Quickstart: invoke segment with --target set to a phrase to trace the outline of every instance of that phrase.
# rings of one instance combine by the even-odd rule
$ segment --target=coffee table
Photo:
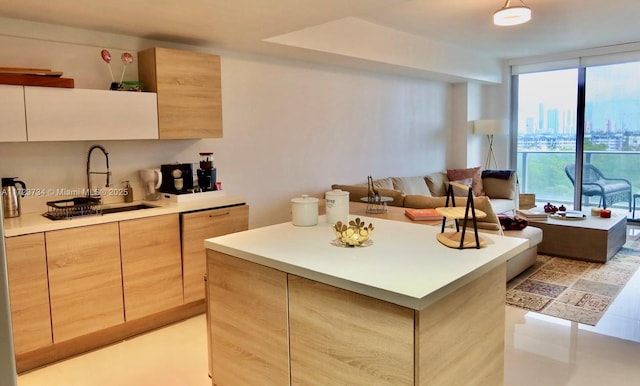
[[[550,218],[545,221],[535,221],[534,226],[543,230],[543,240],[538,246],[538,253],[589,261],[604,263],[616,253],[626,241],[626,216],[615,215],[610,218],[602,218],[586,214],[586,218],[582,220],[565,220]]]

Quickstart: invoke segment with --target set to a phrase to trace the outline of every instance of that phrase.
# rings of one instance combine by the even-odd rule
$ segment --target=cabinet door
[[[41,87],[25,87],[25,100],[28,141],[63,141],[96,140],[151,139],[158,139],[156,94],[150,93],[126,92],[103,90],[69,89]]]
[[[160,139],[218,138],[222,137],[222,110],[220,57],[216,55],[162,48],[151,48],[138,53],[138,65],[139,79],[144,82],[145,88],[158,94],[158,122]]]
[[[182,247],[183,269],[184,303],[205,298],[204,285],[204,276],[206,272],[206,251],[204,245],[204,240],[210,238],[241,231],[247,230],[249,209],[247,205],[182,214]]]
[[[291,384],[289,362],[287,279],[287,273],[210,250],[209,249],[208,274],[209,297],[208,304],[211,342],[212,384],[217,385],[258,385],[263,386]],[[330,381],[316,384],[331,385]],[[358,366],[362,363],[362,359],[357,359]]]
[[[182,290],[179,219],[178,214],[167,215],[124,221],[120,222],[121,247],[125,314],[127,321],[135,319],[178,306],[182,304]]]
[[[14,350],[17,355],[52,344],[52,339],[46,257],[44,233],[35,234],[6,238],[6,255],[14,344]]]
[[[0,142],[13,142],[26,141],[27,139],[25,116],[24,93],[24,86],[0,85]]]
[[[56,343],[110,327],[124,322],[124,317],[118,222],[53,231],[45,233],[48,265],[51,311],[54,343]]]

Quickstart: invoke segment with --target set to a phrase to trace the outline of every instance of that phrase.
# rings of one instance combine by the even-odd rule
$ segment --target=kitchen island
[[[285,223],[206,240],[208,279],[208,305],[211,371],[214,385],[316,385],[337,384],[360,385],[499,385],[503,383],[505,261],[527,248],[527,240],[486,234],[487,246],[480,249],[459,250],[447,248],[435,241],[439,228],[374,218],[361,217],[367,223],[374,223],[373,245],[357,248],[343,248],[330,244],[334,237],[332,228],[321,215],[319,226],[298,227]]]

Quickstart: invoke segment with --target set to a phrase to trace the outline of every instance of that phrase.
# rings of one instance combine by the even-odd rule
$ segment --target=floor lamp
[[[492,161],[497,169],[497,161],[494,153],[493,146],[494,135],[506,135],[508,132],[504,121],[500,120],[475,120],[473,126],[473,134],[486,135],[488,140],[489,146],[484,168],[486,170],[491,168]]]

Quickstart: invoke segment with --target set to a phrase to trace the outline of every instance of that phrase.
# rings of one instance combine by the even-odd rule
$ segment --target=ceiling
[[[344,50],[331,52],[332,41],[317,42],[319,34],[311,35],[312,30],[322,31],[339,26],[344,41],[356,48],[376,49],[376,42],[381,42],[378,51],[383,53],[401,40],[407,40],[406,47],[416,47],[416,51],[408,48],[403,55],[409,56],[427,46],[431,53],[438,52],[435,48],[471,52],[484,58],[510,59],[640,41],[640,23],[636,20],[640,12],[640,0],[524,0],[532,10],[532,21],[521,26],[499,27],[492,25],[492,13],[503,5],[503,0],[183,0],[23,0],[0,2],[0,17],[19,19],[206,47],[293,56],[295,50],[314,53],[307,57],[319,59],[323,54],[339,56],[344,63],[351,56],[357,60],[371,60]],[[397,57],[392,59],[374,59],[380,61],[394,61],[402,67],[413,67]],[[376,36],[365,36],[375,28]],[[383,44],[385,34],[391,40]]]

